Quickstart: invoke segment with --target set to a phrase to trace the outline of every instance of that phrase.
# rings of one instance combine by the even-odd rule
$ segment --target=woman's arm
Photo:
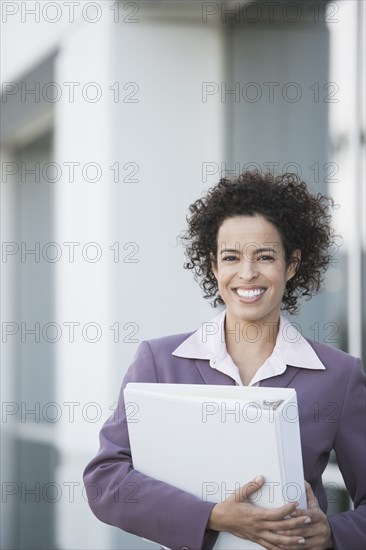
[[[341,412],[334,443],[337,460],[349,494],[353,501],[355,509],[328,516],[321,512],[311,489],[307,486],[308,506],[311,510],[297,510],[291,515],[296,516],[309,515],[313,520],[309,528],[309,534],[316,543],[315,549],[333,548],[337,550],[364,550],[366,546],[366,379],[360,359],[352,358],[353,362],[350,366],[345,365],[345,374],[347,378],[345,385],[344,400],[340,405]],[[326,521],[331,529],[331,537],[328,541]],[[323,542],[320,546],[318,542],[319,532],[323,537]],[[310,550],[314,547],[309,539],[309,546]],[[295,530],[296,534],[302,534],[302,530]],[[331,399],[331,386],[328,393]]]
[[[356,550],[364,550],[366,546],[366,379],[360,359],[354,358],[354,363],[350,373],[340,420],[334,446],[339,466],[349,494],[353,501],[355,509],[349,511],[327,516],[331,527],[335,550],[351,549]]]
[[[100,435],[100,448],[98,454],[86,467],[84,473],[84,481],[90,507],[94,514],[102,521],[144,538],[154,541],[173,550],[180,550],[185,547],[195,550],[203,549],[211,550],[219,533],[205,529],[214,503],[204,502],[189,493],[145,475],[133,468],[123,394],[123,390],[128,382],[159,382],[152,353],[148,342],[142,341],[123,381],[116,410],[103,426]],[[150,460],[159,460],[159,456],[153,456]]]

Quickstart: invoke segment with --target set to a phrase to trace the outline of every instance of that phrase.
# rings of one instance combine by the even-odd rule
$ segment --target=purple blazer
[[[172,355],[172,351],[193,332],[188,332],[140,342],[134,359],[123,380],[116,411],[106,422],[100,431],[100,450],[84,469],[84,481],[91,509],[98,519],[126,531],[159,543],[173,550],[212,550],[219,532],[205,529],[214,502],[204,502],[187,492],[143,474],[133,468],[124,406],[123,389],[130,382],[189,383],[221,385],[235,385],[234,379],[210,367],[208,360],[180,358]],[[327,345],[308,340],[327,370],[314,370],[302,369],[288,365],[284,374],[261,381],[261,386],[295,388],[298,397],[302,452],[305,479],[310,483],[323,511],[327,511],[327,500],[321,477],[329,459],[330,451],[334,449],[348,491],[354,503],[354,510],[332,515],[328,518],[337,550],[366,550],[366,380],[361,360]],[[150,460],[160,460],[157,455]]]

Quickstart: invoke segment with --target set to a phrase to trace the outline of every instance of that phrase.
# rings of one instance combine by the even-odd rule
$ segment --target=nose
[[[239,278],[240,278],[246,281],[250,281],[258,276],[258,271],[257,267],[256,262],[252,260],[247,258],[243,258],[242,262],[239,265],[238,274]]]

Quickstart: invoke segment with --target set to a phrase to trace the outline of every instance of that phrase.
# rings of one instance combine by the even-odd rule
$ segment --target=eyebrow
[[[258,253],[271,252],[269,253],[277,254],[277,252],[274,248],[266,247],[261,247],[263,248],[259,248],[254,252]],[[227,252],[231,252],[238,253],[238,248],[232,249],[234,248],[226,248],[222,250],[221,249],[220,254],[222,254]]]

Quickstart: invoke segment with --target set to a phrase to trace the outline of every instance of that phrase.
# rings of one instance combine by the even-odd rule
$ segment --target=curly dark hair
[[[308,299],[320,289],[324,274],[333,256],[337,236],[330,225],[331,216],[329,207],[335,207],[332,197],[319,193],[315,195],[310,193],[305,182],[301,181],[297,174],[287,173],[277,177],[270,173],[262,174],[257,170],[243,172],[236,179],[221,178],[218,184],[203,193],[202,197],[189,206],[191,215],[186,217],[188,229],[180,234],[180,238],[185,248],[185,254],[189,261],[182,266],[186,269],[193,269],[195,281],[200,280],[200,286],[204,292],[204,298],[211,298],[217,296],[211,304],[215,307],[225,304],[218,292],[217,281],[212,271],[211,258],[217,261],[217,237],[219,228],[225,219],[242,215],[261,215],[276,227],[281,237],[287,266],[294,261],[293,253],[297,249],[301,249],[301,260],[298,264],[295,275],[287,282],[282,301],[281,309],[294,313],[298,310],[298,299],[302,296]]]

